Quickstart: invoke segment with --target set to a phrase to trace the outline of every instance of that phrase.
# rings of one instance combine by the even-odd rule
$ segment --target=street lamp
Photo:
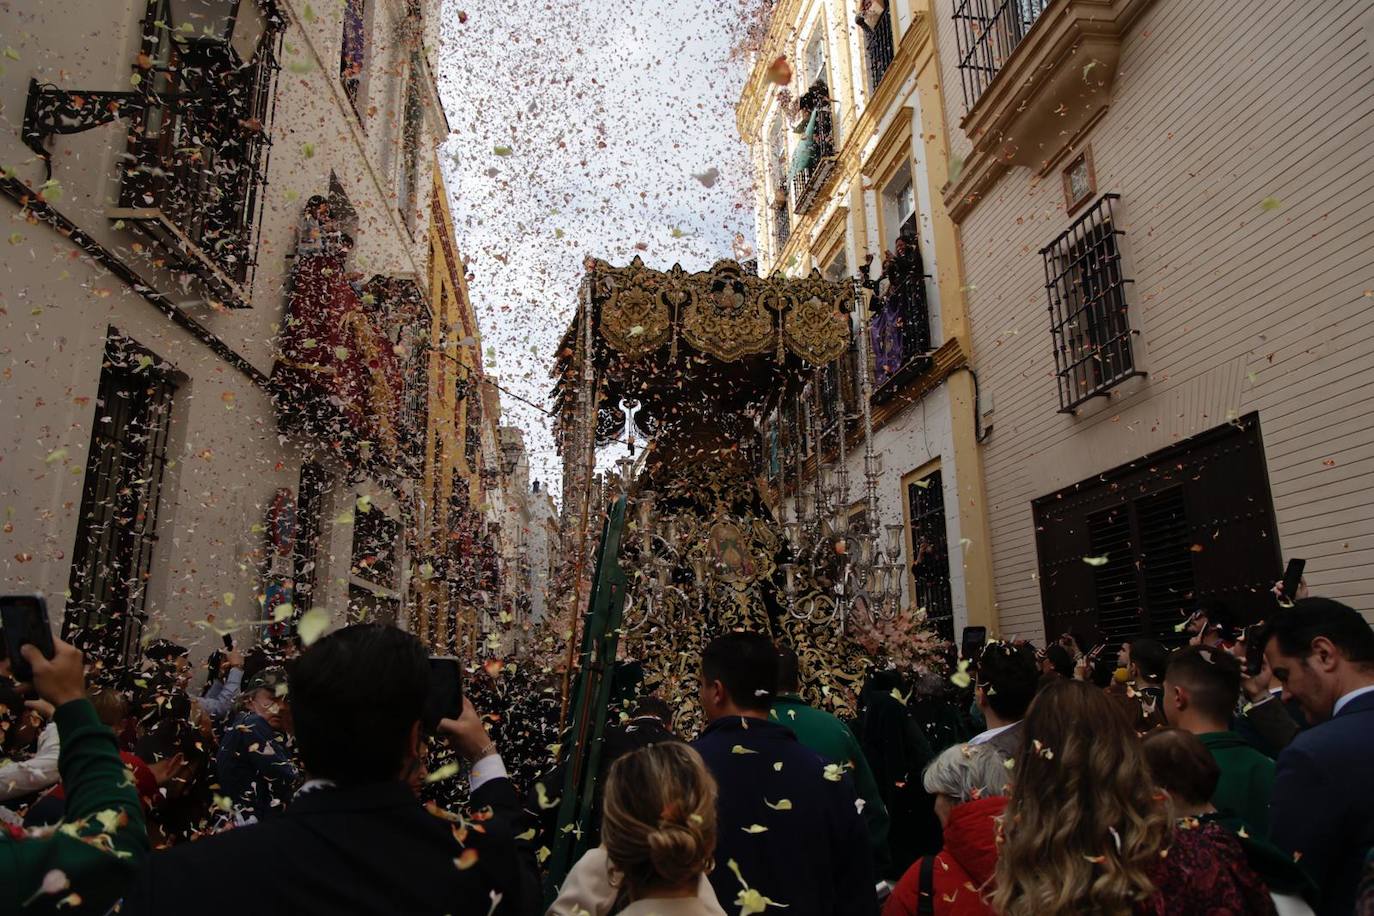
[[[177,94],[157,93],[149,89],[126,91],[93,91],[67,90],[31,78],[21,133],[22,141],[43,159],[51,179],[51,155],[44,145],[52,135],[78,133],[145,111],[151,103],[161,106],[177,102],[202,100],[211,94],[209,84],[202,92]],[[170,22],[166,24],[176,42],[210,52],[231,50],[237,57],[237,66],[245,66],[251,61],[264,35],[282,25],[274,0],[168,0]]]

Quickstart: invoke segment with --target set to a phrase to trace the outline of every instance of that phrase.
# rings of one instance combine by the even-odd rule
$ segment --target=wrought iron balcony
[[[1052,0],[960,0],[954,14],[959,60],[958,67],[961,73],[966,108],[971,111],[1011,55]]]
[[[204,0],[196,13],[178,4],[148,3],[133,90],[85,92],[31,82],[21,135],[27,145],[52,165],[47,143],[54,135],[76,133],[126,117],[131,122],[129,150],[125,156],[119,203],[107,214],[147,236],[167,254],[169,268],[199,276],[223,306],[247,306],[246,286],[253,264],[254,236],[265,173],[277,48],[286,23],[273,0]]]
[[[816,109],[809,119],[803,143],[805,147],[799,145],[791,180],[793,207],[798,215],[809,212],[819,199],[819,193],[830,176],[834,173],[836,164],[831,112],[827,98],[822,108]]]
[[[207,95],[199,104],[177,104],[150,93],[147,105],[134,123],[130,151],[123,177],[118,208],[109,215],[132,224],[176,258],[175,267],[199,275],[229,306],[247,306],[246,284],[253,264],[253,239],[265,181],[266,156],[270,143],[265,132],[271,85],[277,66],[266,41],[253,64],[244,68],[189,66],[190,53],[178,58],[179,63],[153,78],[205,84],[186,88]]]
[[[875,93],[880,85],[895,56],[895,43],[890,10],[884,10],[876,23],[870,27],[860,16],[859,22],[865,33],[865,39],[870,94]]]
[[[897,256],[890,261],[882,279],[887,286],[873,302],[869,336],[873,359],[873,403],[883,403],[892,398],[902,386],[925,370],[931,362],[931,333],[929,309],[925,286],[926,276],[915,241],[899,240]]]

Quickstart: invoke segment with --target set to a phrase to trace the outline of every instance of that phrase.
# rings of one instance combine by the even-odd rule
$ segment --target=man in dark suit
[[[464,817],[436,815],[420,805],[415,790],[423,759],[421,720],[430,681],[426,651],[417,638],[394,627],[367,624],[348,627],[323,638],[302,655],[289,674],[287,699],[307,780],[282,815],[153,855],[128,894],[123,914],[364,914],[534,913],[540,905],[533,863],[516,844],[519,804],[494,745],[468,700],[459,719],[442,719],[439,729],[473,765],[471,811]]]
[[[843,763],[830,763],[800,743],[789,727],[768,718],[779,675],[779,657],[770,639],[758,633],[731,633],[715,639],[703,652],[700,698],[709,725],[693,744],[718,782],[718,838],[711,884],[726,911],[761,912],[786,906],[786,916],[832,916],[836,914],[876,914],[877,908],[867,828],[858,810],[856,791]]]
[[[607,729],[603,739],[603,747],[600,760],[604,772],[608,772],[610,764],[620,757],[632,751],[652,744],[678,740],[670,729],[672,716],[670,706],[657,695],[644,695],[636,701],[627,719]]]
[[[1370,793],[1369,780],[1374,771],[1374,631],[1358,611],[1326,598],[1305,598],[1272,618],[1265,634],[1265,656],[1276,680],[1283,685],[1284,699],[1295,698],[1314,726],[1300,733],[1279,756],[1271,810],[1271,838],[1304,865],[1321,890],[1320,915],[1352,913],[1361,869],[1374,843],[1374,793]]]
[[[619,758],[635,750],[652,744],[679,740],[668,727],[672,717],[668,704],[656,695],[646,695],[637,700],[628,718],[623,722],[606,729],[598,768],[599,772],[594,791],[595,798],[589,830],[588,849],[600,844],[604,787],[611,765]],[[561,773],[556,785],[562,785]]]

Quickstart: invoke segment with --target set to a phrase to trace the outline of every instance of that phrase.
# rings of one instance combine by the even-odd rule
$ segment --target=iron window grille
[[[1097,600],[1098,627],[1109,642],[1116,645],[1145,632],[1167,642],[1181,641],[1174,625],[1185,618],[1196,603],[1196,586],[1190,549],[1193,542],[1188,521],[1183,487],[1177,486],[1092,514],[1087,519],[1091,549],[1095,557],[1105,558],[1106,563],[1092,568]]]
[[[928,622],[943,639],[952,641],[954,636],[952,591],[949,569],[949,553],[941,471],[937,470],[923,478],[909,482],[907,490],[911,542],[910,546],[911,568],[914,584],[913,607],[925,609]]]
[[[869,93],[876,93],[895,56],[895,44],[890,9],[885,9],[875,25],[870,28],[860,15],[857,21],[865,34],[865,47],[869,81]]]
[[[168,21],[168,0],[151,0],[144,21],[140,59],[151,63],[141,71],[138,85],[143,92],[142,107],[130,130],[130,156],[121,181],[120,214],[180,258],[178,267],[201,275],[233,305],[247,305],[232,287],[244,288],[255,262],[256,232],[263,204],[274,86],[278,69],[276,50],[284,25],[273,9],[269,11],[268,28],[249,61],[239,59],[237,51],[211,43],[185,42],[160,23]],[[207,272],[196,261],[207,258],[213,269]]]
[[[340,79],[354,112],[361,118],[360,102],[367,58],[366,0],[344,0],[343,9],[344,17],[340,56]]]
[[[930,363],[931,325],[925,282],[927,278],[919,248],[913,233],[904,230],[899,246],[899,253],[888,262],[885,272],[876,285],[881,292],[872,301],[869,331],[869,343],[872,355],[873,391],[873,403],[883,403],[891,399],[901,387],[924,371]]]
[[[416,230],[417,218],[416,196],[418,187],[419,165],[423,111],[420,86],[421,72],[421,56],[419,50],[411,50],[405,93],[402,136],[402,169],[398,190],[398,209],[408,231],[413,236]]]
[[[1108,395],[1109,390],[1132,376],[1144,374],[1135,369],[1125,284],[1133,282],[1123,277],[1119,237],[1125,234],[1117,225],[1113,206],[1119,195],[1104,195],[1051,244],[1042,249],[1061,412],[1071,412],[1091,398]]]
[[[994,80],[1011,55],[1052,0],[958,0],[953,16],[956,26],[957,48],[966,109],[971,111]]]
[[[772,209],[773,225],[774,255],[775,260],[780,256],[790,237],[791,231],[790,213],[787,202],[783,200],[774,205]]]
[[[112,664],[126,664],[138,658],[147,611],[147,585],[157,539],[157,528],[168,449],[172,404],[176,386],[173,375],[148,351],[111,329],[102,363],[70,580],[70,595],[64,620],[64,637],[91,655]]]

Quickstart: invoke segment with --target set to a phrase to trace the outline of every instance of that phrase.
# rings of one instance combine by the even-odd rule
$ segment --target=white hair
[[[928,793],[948,796],[962,803],[985,797],[1005,794],[1010,780],[1010,772],[1007,767],[1008,758],[990,744],[959,744],[947,748],[928,765],[923,774],[923,786]]]

